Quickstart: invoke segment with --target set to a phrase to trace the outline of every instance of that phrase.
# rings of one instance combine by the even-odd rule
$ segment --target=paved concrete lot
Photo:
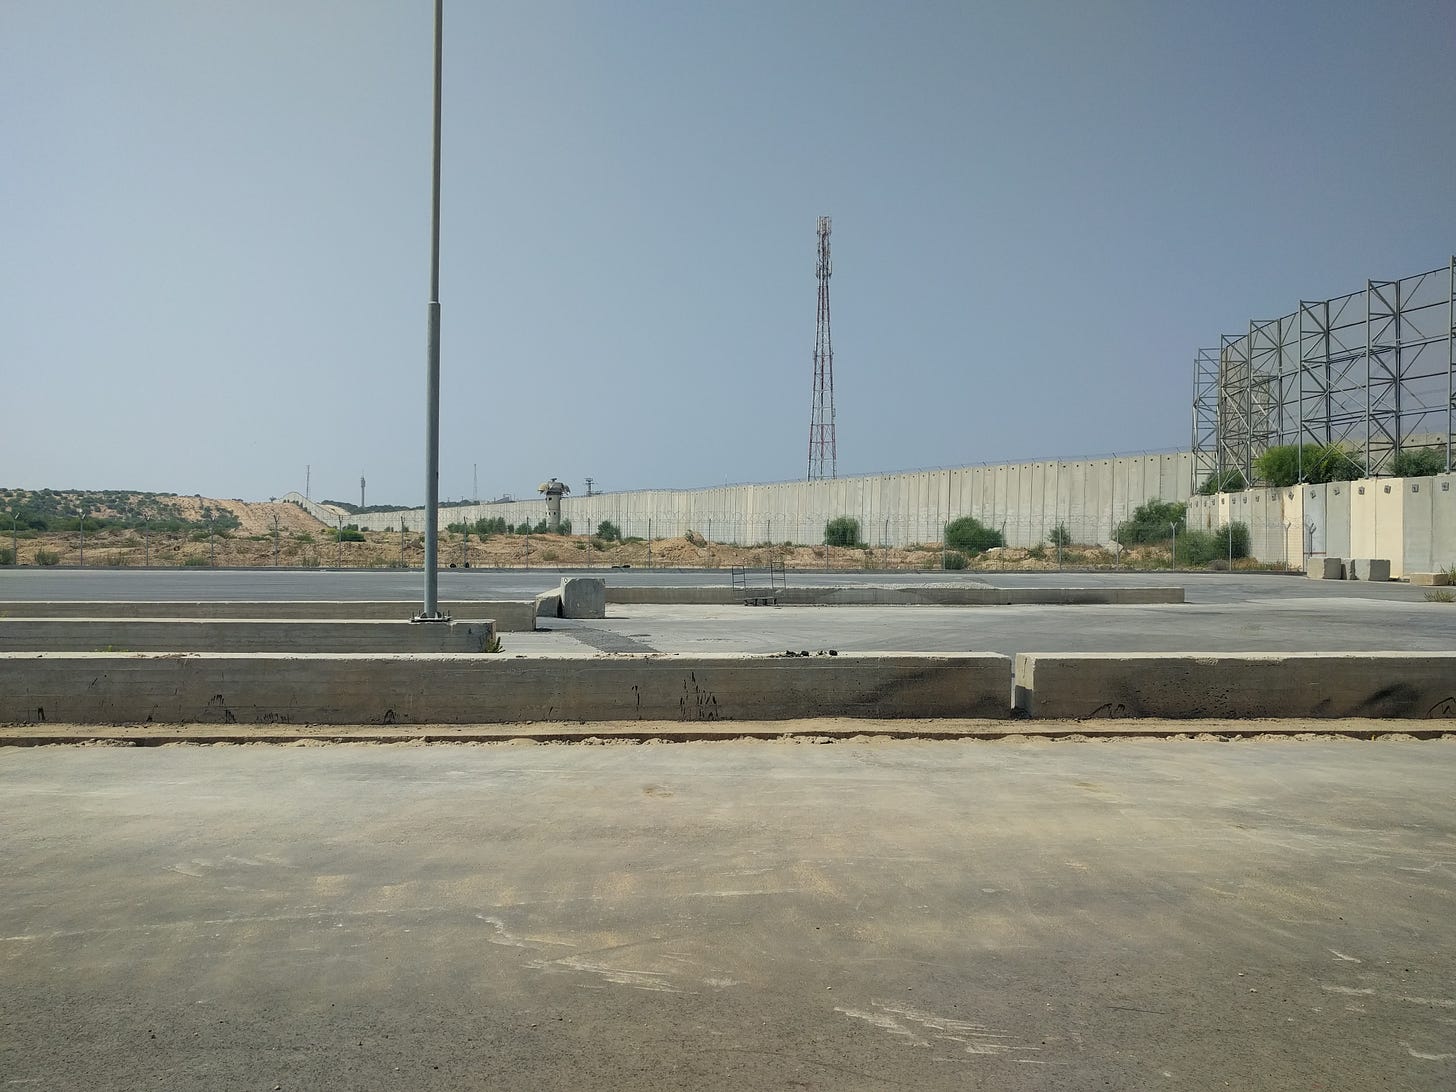
[[[396,571],[248,570],[0,569],[0,600],[98,599],[111,600],[415,600],[422,595],[422,574]],[[1291,575],[1263,573],[1245,574],[1142,572],[1009,573],[887,572],[851,570],[827,572],[789,572],[787,581],[794,586],[850,586],[865,584],[965,583],[1009,587],[1058,586],[1185,585],[1189,602],[1219,602],[1291,597],[1348,598],[1420,602],[1426,590],[1399,583],[1324,582]],[[438,581],[441,600],[526,598],[556,586],[564,575],[597,576],[617,585],[730,586],[729,570],[597,570],[556,569],[443,571]]]
[[[0,1074],[15,1088],[289,1089],[530,1088],[1444,1089],[1456,1086],[1456,814],[1450,806],[1456,745],[1446,742],[701,744],[597,747],[567,746],[43,748],[0,752],[0,831],[8,854],[0,900]]]
[[[1063,652],[1084,651],[1438,651],[1456,648],[1456,605],[1425,602],[1425,590],[1398,583],[1325,582],[1272,574],[1050,574],[976,574],[973,581],[1008,586],[1096,586],[1177,584],[1187,588],[1186,604],[1161,606],[872,607],[702,607],[610,604],[606,621],[542,620],[549,632],[505,634],[505,649],[512,654],[584,652],[781,652],[786,650]],[[97,599],[410,599],[418,590],[419,574],[382,572],[18,570],[0,573],[0,600]],[[528,597],[558,583],[559,571],[442,573],[441,599]],[[791,573],[789,579],[799,584],[945,583],[957,574]],[[597,572],[611,583],[726,584],[726,571]]]
[[[504,634],[505,647],[512,653],[571,650],[565,636],[602,651],[721,652],[845,651],[994,652],[1080,652],[1441,651],[1456,648],[1456,605],[1352,598],[1270,598],[1242,602],[1128,606],[898,607],[708,607],[609,604],[607,620],[541,620],[549,632]]]

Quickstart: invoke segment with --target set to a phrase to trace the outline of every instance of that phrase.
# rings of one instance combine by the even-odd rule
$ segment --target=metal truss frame
[[[1208,348],[1198,350],[1194,364],[1194,389],[1192,427],[1192,448],[1190,493],[1196,493],[1205,481],[1218,471],[1219,349]]]
[[[1407,449],[1439,448],[1448,471],[1453,468],[1452,432],[1456,430],[1456,255],[1446,266],[1394,281],[1369,281],[1361,291],[1320,301],[1301,301],[1298,310],[1276,319],[1250,321],[1247,333],[1221,336],[1219,350],[1200,350],[1195,357],[1192,444],[1194,489],[1208,476],[1237,470],[1252,484],[1254,460],[1271,445],[1304,444],[1336,445],[1362,454],[1371,474],[1390,474],[1397,454]]]

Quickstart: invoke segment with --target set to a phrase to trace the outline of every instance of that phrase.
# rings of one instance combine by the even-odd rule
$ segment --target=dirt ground
[[[36,565],[38,556],[63,567],[84,564],[91,567],[231,567],[416,568],[423,565],[423,537],[420,533],[362,532],[364,541],[336,542],[333,531],[296,505],[283,502],[249,502],[193,496],[169,498],[187,519],[201,519],[204,507],[238,517],[239,529],[210,535],[204,530],[166,534],[139,530],[109,530],[87,533],[84,540],[74,531],[21,535],[16,542],[20,565]],[[441,530],[439,544],[440,567],[697,568],[765,567],[771,563],[790,569],[900,570],[919,571],[942,569],[942,551],[939,542],[889,549],[800,545],[742,546],[706,541],[701,534],[651,541],[605,542],[586,535],[494,535],[484,539]],[[1121,551],[1120,557],[1102,547],[1072,545],[1059,552],[1052,546],[995,548],[967,559],[965,571],[1052,571],[1063,568],[1167,569],[1168,548],[1142,545]],[[1254,562],[1236,562],[1235,568],[1258,567]],[[0,531],[0,546],[11,545]]]

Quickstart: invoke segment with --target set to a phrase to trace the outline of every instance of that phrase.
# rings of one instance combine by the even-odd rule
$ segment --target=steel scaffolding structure
[[[1216,473],[1218,466],[1218,451],[1219,349],[1199,349],[1195,357],[1191,458],[1192,491],[1196,491],[1203,482]]]
[[[1371,475],[1388,473],[1402,450],[1439,449],[1448,470],[1452,468],[1452,434],[1456,429],[1456,258],[1446,266],[1398,280],[1368,282],[1363,290],[1321,301],[1301,301],[1298,310],[1277,319],[1251,321],[1246,333],[1222,335],[1219,348],[1199,350],[1195,358],[1192,444],[1194,491],[1210,476],[1237,471],[1252,484],[1255,459],[1271,445],[1304,444],[1335,445],[1360,456]]]

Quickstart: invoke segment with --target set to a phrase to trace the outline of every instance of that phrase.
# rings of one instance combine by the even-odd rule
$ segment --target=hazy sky
[[[840,473],[1187,446],[1194,351],[1299,303],[1445,264],[1456,247],[1456,10],[1452,3],[979,3],[445,2],[441,498],[481,495],[528,494],[548,475],[611,490],[804,477],[815,335],[815,218],[833,216],[833,306]],[[372,504],[422,499],[433,2],[428,0],[0,0],[0,486],[150,489],[260,499],[301,488],[311,463],[313,498],[357,499],[361,472]]]

